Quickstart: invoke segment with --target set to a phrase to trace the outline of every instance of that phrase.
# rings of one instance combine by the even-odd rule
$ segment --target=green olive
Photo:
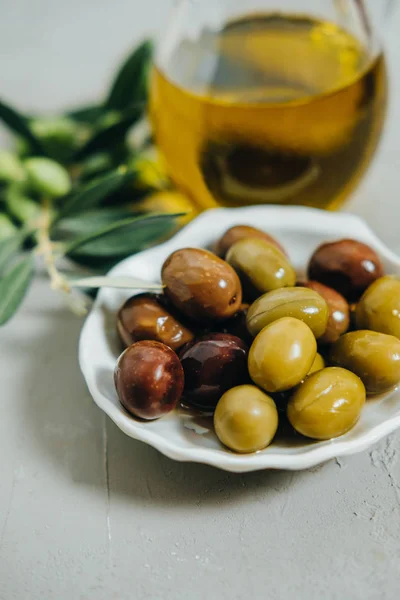
[[[32,223],[37,220],[40,213],[40,205],[25,194],[18,184],[14,184],[9,186],[5,192],[4,197],[9,214],[22,223]]]
[[[3,150],[0,150],[0,181],[9,183],[12,182],[19,182],[23,181],[25,177],[25,173],[21,162],[17,155],[11,152]]]
[[[343,336],[333,345],[330,358],[332,364],[348,369],[360,377],[364,384],[368,393],[373,394],[384,393],[396,387],[400,382],[400,340],[395,336],[364,330],[349,333]]]
[[[71,180],[68,171],[62,165],[55,161],[44,157],[32,157],[24,161],[24,166],[28,176],[29,185],[38,193],[51,198],[57,198],[65,195],[71,190]]]
[[[87,128],[83,123],[78,123],[67,117],[48,117],[44,118],[36,118],[30,121],[30,125],[35,135],[40,141],[45,150],[47,155],[60,162],[68,162],[73,152],[88,135]]]
[[[366,399],[366,391],[361,379],[351,372],[345,369],[336,367],[331,367],[322,370],[308,377],[305,381],[295,392],[288,403],[287,412],[288,419],[296,431],[305,436],[313,439],[326,440],[340,436],[346,433],[357,423]]]
[[[309,376],[325,368],[325,361],[323,357],[318,353],[317,353],[313,363],[307,375],[308,376]]]
[[[327,326],[329,313],[326,301],[316,291],[303,287],[289,287],[275,290],[274,290],[258,298],[249,309],[247,317],[247,325],[250,333],[254,336],[258,334],[265,326],[278,319],[285,317],[293,317],[302,321],[308,325],[313,332],[316,338],[323,336]]]
[[[299,384],[308,374],[316,357],[317,347],[315,338],[310,328],[303,322],[295,318],[287,317],[273,322],[264,328],[256,337],[249,352],[249,371],[251,379],[262,388],[268,392],[281,392],[292,388]]]
[[[214,424],[216,433],[220,441],[233,451],[240,453],[249,453],[264,449],[270,444],[275,435],[278,425],[278,414],[276,406],[272,398],[253,385],[243,385],[232,388],[225,393],[218,402],[214,416]]]
[[[236,242],[229,250],[226,257],[226,261],[236,270],[242,282],[244,289],[245,295],[255,299],[261,294],[272,290],[295,285],[296,279],[296,273],[286,257],[277,247],[263,239],[257,238],[245,238]]]
[[[366,329],[392,335],[400,339],[400,279],[396,277],[388,276],[379,279],[372,284],[366,291],[358,303],[356,310],[356,325],[357,329]]]

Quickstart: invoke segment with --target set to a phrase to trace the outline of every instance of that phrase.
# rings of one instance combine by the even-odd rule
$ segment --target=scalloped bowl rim
[[[274,452],[274,444],[262,452],[246,455],[235,454],[224,448],[209,448],[195,445],[189,447],[175,442],[151,428],[148,423],[139,422],[130,416],[123,408],[100,389],[95,375],[97,362],[91,350],[100,346],[106,336],[105,330],[99,329],[99,317],[107,295],[114,295],[117,290],[101,289],[82,328],[79,346],[79,362],[89,390],[95,402],[116,424],[127,435],[150,445],[172,459],[179,461],[205,463],[231,472],[245,472],[270,468],[275,469],[300,470],[309,468],[334,458],[363,451],[400,427],[400,392],[394,392],[398,396],[398,409],[395,415],[382,422],[359,433],[355,439],[349,440],[344,436],[326,442],[322,445],[305,442],[295,453],[283,454]],[[361,218],[347,213],[333,213],[305,207],[252,206],[252,207],[228,209],[222,208],[207,210],[165,243],[134,255],[120,262],[110,271],[109,275],[132,274],[132,266],[140,261],[151,261],[153,256],[162,254],[165,258],[175,249],[192,245],[191,240],[204,236],[209,244],[211,232],[216,229],[221,233],[234,224],[247,223],[264,229],[273,235],[278,230],[290,233],[306,234],[317,231],[322,240],[352,237],[369,244],[377,250],[382,259],[396,272],[400,272],[400,258],[381,241]],[[126,290],[125,297],[130,295]]]

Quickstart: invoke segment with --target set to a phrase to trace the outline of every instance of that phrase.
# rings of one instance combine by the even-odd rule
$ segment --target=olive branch
[[[15,136],[14,150],[0,150],[0,325],[6,323],[18,309],[29,288],[34,276],[34,257],[42,260],[49,278],[51,288],[63,294],[71,308],[80,315],[86,311],[89,297],[75,290],[91,291],[103,286],[156,289],[160,286],[132,278],[105,279],[104,274],[118,261],[163,239],[175,231],[183,214],[187,212],[189,201],[172,191],[166,174],[153,149],[146,120],[148,78],[152,57],[152,43],[146,40],[130,55],[119,69],[103,102],[73,110],[56,117],[25,115],[0,99],[0,120]],[[76,273],[66,275],[59,266],[65,258],[77,266]]]

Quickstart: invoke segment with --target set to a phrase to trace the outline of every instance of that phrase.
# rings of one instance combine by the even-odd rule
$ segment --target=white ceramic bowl
[[[80,365],[91,394],[98,405],[127,435],[147,443],[172,459],[205,463],[233,472],[245,472],[268,468],[301,470],[334,458],[362,451],[400,426],[400,390],[375,400],[369,400],[356,427],[346,435],[330,441],[314,442],[298,437],[294,442],[277,440],[265,450],[249,455],[237,455],[224,448],[218,441],[212,429],[212,420],[204,417],[200,419],[180,409],[157,421],[145,423],[132,418],[119,403],[113,381],[113,371],[119,351],[115,325],[115,315],[122,302],[131,295],[129,290],[104,289],[100,292],[82,330],[79,352]],[[377,250],[388,273],[400,273],[400,259],[389,250],[360,218],[344,213],[331,213],[300,207],[274,207],[262,206],[237,209],[215,209],[204,213],[164,244],[137,254],[123,261],[112,270],[110,275],[129,275],[155,282],[159,281],[161,267],[166,257],[177,249],[185,247],[208,247],[231,226],[237,224],[253,225],[274,235],[285,246],[296,269],[301,274],[315,248],[323,242],[348,237],[363,241]]]

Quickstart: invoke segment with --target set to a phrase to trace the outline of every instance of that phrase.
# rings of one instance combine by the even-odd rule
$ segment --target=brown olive
[[[384,271],[382,263],[376,252],[367,245],[352,239],[342,239],[344,240],[323,244],[317,249],[310,260],[308,271],[309,280],[315,280],[335,289],[351,302],[358,300],[371,283],[383,275]]]
[[[400,339],[400,279],[396,277],[386,276],[373,283],[367,290],[359,302],[356,308],[356,327],[359,329],[367,329],[395,336]]]
[[[227,253],[226,260],[235,270],[238,274],[241,280],[245,297],[254,299],[262,294],[273,290],[295,285],[296,279],[296,274],[292,266],[285,255],[272,244],[262,239],[254,238],[245,238],[235,243]]]
[[[236,225],[227,230],[223,236],[218,241],[215,246],[215,251],[221,258],[225,258],[226,254],[233,244],[242,239],[247,238],[256,238],[263,239],[278,248],[282,253],[286,255],[286,252],[282,245],[274,238],[270,235],[261,230],[251,226],[245,225]]]
[[[253,385],[242,385],[228,390],[219,401],[214,416],[215,432],[222,443],[232,450],[239,453],[250,453],[264,449],[270,444],[275,435],[278,425],[278,414],[276,406],[272,398]]]
[[[337,437],[346,433],[357,423],[366,399],[366,392],[362,381],[353,373],[343,368],[331,367],[317,372],[306,379],[296,390],[288,403],[287,414],[289,421],[297,432],[312,439],[325,440]]]
[[[185,376],[184,398],[189,404],[206,411],[213,411],[220,398],[229,388],[245,383],[249,380],[247,366],[248,349],[243,341],[232,335],[220,333],[213,333],[187,344],[180,354],[181,362]]]
[[[144,293],[132,297],[127,300],[120,309],[117,316],[117,328],[121,341],[126,347],[138,341],[145,340],[151,340],[158,341],[165,344],[176,351],[185,344],[193,339],[194,334],[173,315],[165,308],[163,299],[160,295],[149,293]]]
[[[303,322],[295,318],[285,317],[273,322],[264,328],[256,337],[250,349],[249,356],[249,373],[252,380],[267,392],[279,392],[291,389],[304,380],[311,368],[315,359],[317,351],[317,346],[315,338],[310,328]]]
[[[332,364],[348,369],[358,375],[363,382],[369,394],[386,393],[400,384],[400,339],[390,335],[365,330],[352,332],[343,336],[333,345],[330,357]]]
[[[329,287],[316,281],[304,282],[304,286],[313,290],[319,294],[327,303],[329,315],[327,327],[325,332],[319,340],[322,343],[333,343],[342,335],[348,331],[350,323],[350,309],[347,300],[338,292],[332,288]]]
[[[326,301],[316,291],[301,287],[287,287],[272,291],[260,297],[253,303],[248,312],[247,319],[247,326],[250,332],[253,336],[257,335],[264,327],[272,322],[284,317],[293,317],[302,321],[308,325],[313,332],[316,338],[319,338],[325,333],[328,320],[328,309]]]
[[[176,308],[189,317],[200,322],[209,322],[227,319],[235,314],[240,307],[242,300],[242,291],[240,281],[237,275],[230,265],[212,253],[205,250],[192,248],[186,248],[176,251],[167,258],[162,268],[162,282],[165,287],[165,293]]]
[[[147,420],[154,420],[173,410],[181,398],[184,385],[184,377],[183,370],[178,357],[174,351],[164,344],[154,341],[140,341],[127,348],[119,358],[115,370],[114,377],[116,389],[121,403],[129,413],[137,417]]]

